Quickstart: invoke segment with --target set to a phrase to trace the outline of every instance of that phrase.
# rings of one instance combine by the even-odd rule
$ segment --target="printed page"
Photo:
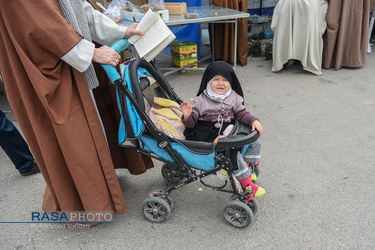
[[[141,58],[145,56],[156,47],[159,48],[149,56],[147,56],[148,59],[144,58],[148,61],[151,60],[174,39],[175,37],[168,27],[166,25],[158,15],[157,20],[152,24],[150,28],[147,29],[143,36],[142,36],[133,44],[138,53]],[[141,22],[144,20],[142,18]],[[173,35],[173,39],[172,38]]]
[[[154,58],[166,47],[176,38],[174,34],[172,32],[163,42],[158,45],[152,50],[144,56],[144,59],[148,62],[149,62]]]
[[[152,26],[153,23],[158,20],[159,17],[153,11],[152,13],[151,9],[147,11],[145,15],[140,22],[137,27],[136,30],[139,30],[143,32],[144,33],[146,33],[147,29]],[[134,35],[127,40],[132,44],[133,44],[142,36]]]

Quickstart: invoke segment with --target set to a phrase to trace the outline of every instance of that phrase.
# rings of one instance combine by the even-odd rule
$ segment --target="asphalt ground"
[[[161,164],[156,162],[156,167],[139,176],[134,176],[124,169],[116,170],[128,209],[126,214],[114,216],[113,223],[88,227],[70,227],[64,224],[13,223],[30,221],[32,212],[41,212],[45,183],[41,174],[25,177],[21,176],[0,148],[0,222],[14,222],[0,224],[1,249],[203,249],[373,249],[375,245],[374,230],[375,182],[374,143],[375,133],[375,91],[374,76],[375,56],[373,52],[368,57],[366,65],[357,69],[323,70],[322,76],[316,76],[302,70],[301,65],[293,65],[278,73],[271,73],[271,61],[249,57],[247,67],[238,66],[236,71],[244,89],[246,107],[253,114],[259,117],[264,128],[262,139],[262,159],[258,184],[265,188],[267,194],[257,199],[259,209],[251,225],[244,229],[233,228],[223,218],[223,209],[229,200],[230,195],[205,188],[200,192],[197,181],[170,193],[174,203],[170,218],[165,223],[155,224],[144,219],[140,207],[151,190],[167,187],[160,172]],[[182,100],[190,100],[196,94],[203,71],[184,74],[175,73],[166,77]],[[0,95],[0,108],[11,111],[4,95]],[[17,122],[11,112],[7,116],[18,126]]]

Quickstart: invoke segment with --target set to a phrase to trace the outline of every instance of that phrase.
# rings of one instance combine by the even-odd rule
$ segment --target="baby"
[[[240,122],[251,126],[253,131],[257,129],[261,137],[263,129],[259,119],[249,113],[243,105],[243,93],[238,79],[234,71],[230,65],[222,61],[217,61],[210,64],[206,69],[203,76],[200,88],[192,106],[187,102],[183,102],[180,107],[183,114],[182,121],[186,128],[185,133],[186,139],[191,140],[211,142],[217,143],[218,139],[227,135],[223,133],[227,127],[233,123],[235,118]],[[259,138],[255,142],[251,143],[243,156],[239,152],[231,158],[233,166],[233,172],[236,177],[244,188],[252,195],[259,197],[265,194],[265,189],[254,184],[252,180],[257,180],[255,174],[251,172],[248,166],[250,164],[259,165],[261,144]]]

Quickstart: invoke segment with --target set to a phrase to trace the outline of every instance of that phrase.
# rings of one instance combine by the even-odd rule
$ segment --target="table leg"
[[[210,43],[211,43],[211,48],[212,60],[211,59],[212,63],[215,59],[215,35],[214,31],[215,27],[214,28],[214,23],[209,23],[211,32],[211,36],[212,40]]]
[[[234,70],[236,70],[236,66],[237,54],[237,19],[235,19],[235,30],[234,45]]]

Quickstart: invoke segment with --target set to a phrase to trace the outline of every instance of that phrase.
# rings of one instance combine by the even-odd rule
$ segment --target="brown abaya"
[[[83,73],[78,72],[60,59],[64,55],[74,47],[82,38],[64,18],[57,0],[22,1],[18,0],[6,1],[0,0],[0,65],[7,91],[7,97],[33,154],[39,166],[47,185],[43,203],[43,211],[112,211],[123,214],[127,209],[111,157],[96,110]],[[136,154],[126,154],[127,161],[123,163],[124,168],[128,163],[134,164],[135,172],[140,173],[146,170],[142,157]]]

